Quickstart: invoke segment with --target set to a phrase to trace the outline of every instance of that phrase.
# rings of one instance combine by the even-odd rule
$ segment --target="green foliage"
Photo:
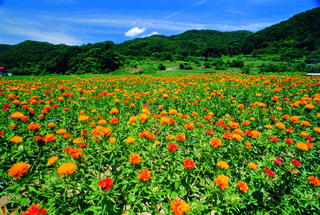
[[[4,66],[15,75],[34,75],[57,74],[78,74],[95,73],[102,74],[111,72],[123,66],[124,58],[114,51],[112,42],[105,42],[80,46],[67,46],[63,44],[55,45],[49,43],[32,41],[25,41],[15,46],[5,53],[0,54],[0,64]]]
[[[166,70],[166,68],[161,62],[158,66],[159,70]]]

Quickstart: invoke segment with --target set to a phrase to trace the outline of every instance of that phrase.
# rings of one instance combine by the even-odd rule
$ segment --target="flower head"
[[[17,163],[11,166],[11,167],[8,173],[9,176],[14,176],[13,180],[14,180],[21,177],[23,174],[27,174],[29,167],[30,169],[30,165],[27,165],[29,164],[23,162],[18,162],[20,163]]]
[[[141,161],[142,157],[141,157],[136,153],[132,154],[130,154],[130,161],[129,162],[135,165],[135,164],[139,164]]]
[[[150,170],[149,172],[147,167],[146,169],[142,171],[143,170],[139,170],[138,180],[139,178],[139,180],[148,181],[151,177],[151,172]]]
[[[229,164],[228,166],[227,162],[223,161],[219,161],[217,164],[217,166],[221,168],[222,169],[227,169],[225,170],[229,169]]]
[[[245,192],[246,192],[250,189],[249,188],[247,184],[240,181],[237,183],[237,187],[238,187],[240,191]]]
[[[275,177],[275,173],[273,171],[266,168],[264,168],[264,172],[266,172],[269,178],[270,177]]]
[[[13,143],[18,143],[23,141],[22,137],[19,136],[15,136],[11,138],[10,141],[15,142]]]
[[[257,169],[257,165],[256,164],[251,162],[251,163],[248,164],[248,167],[251,169]]]
[[[47,165],[49,166],[55,163],[58,158],[57,156],[53,156],[48,160]]]
[[[214,179],[215,184],[218,186],[221,186],[219,187],[223,190],[227,188],[228,188],[228,183],[229,177],[227,176],[219,175],[218,177]]]
[[[76,171],[77,167],[75,163],[73,163],[67,162],[69,163],[65,163],[61,165],[60,166],[57,170],[58,173],[60,177],[64,176],[65,175],[70,175],[74,173]]]
[[[113,179],[111,178],[106,178],[103,180],[99,180],[99,184],[100,188],[105,189],[107,190],[105,191],[110,191],[108,190],[112,187],[110,186],[113,186]]]
[[[190,208],[188,204],[183,200],[179,201],[180,200],[173,200],[171,203],[171,208],[174,214],[175,215],[183,215],[184,213],[185,212],[190,211]]]
[[[179,146],[173,143],[171,143],[168,145],[169,151],[173,152],[177,150],[178,147]]]
[[[40,209],[40,205],[38,205],[32,204],[28,209],[28,211],[21,214],[24,215],[39,215],[43,214],[44,215],[48,212],[46,208]]]
[[[189,170],[193,169],[195,166],[195,162],[193,160],[189,160],[188,158],[183,161],[184,163],[184,167]]]

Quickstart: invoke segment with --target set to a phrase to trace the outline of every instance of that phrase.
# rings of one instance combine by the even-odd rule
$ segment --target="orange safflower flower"
[[[40,205],[33,204],[28,208],[27,212],[22,213],[22,215],[46,215],[47,211],[48,212],[46,208],[40,209]]]
[[[23,113],[19,112],[15,112],[11,114],[10,117],[14,119],[19,119],[23,117],[24,116]]]
[[[222,145],[222,141],[218,138],[213,137],[215,138],[211,139],[210,144],[215,148],[217,148]]]
[[[248,142],[245,142],[245,145],[242,146],[246,148],[246,149],[250,149],[252,146],[252,144]]]
[[[283,140],[289,144],[292,144],[293,142],[291,138],[286,138]]]
[[[299,134],[302,136],[304,136],[304,137],[309,135],[307,132],[303,131]]]
[[[139,164],[141,161],[142,157],[141,157],[136,153],[132,154],[130,154],[130,161],[129,162],[135,165],[135,164]]]
[[[195,162],[193,160],[189,160],[188,158],[183,161],[184,163],[184,167],[189,170],[193,169],[195,166]]]
[[[170,122],[170,118],[166,117],[162,117],[160,121],[160,124],[169,124]]]
[[[55,140],[57,138],[52,134],[47,134],[44,139],[45,139],[46,142],[50,142]]]
[[[55,126],[56,125],[52,122],[50,122],[46,125],[51,128]]]
[[[74,145],[75,144],[79,144],[83,142],[83,139],[81,138],[77,138],[73,140]]]
[[[224,133],[222,137],[225,139],[229,140],[233,140],[232,134],[228,132]]]
[[[189,206],[185,201],[181,200],[182,201],[177,200],[173,200],[171,203],[171,208],[174,214],[175,215],[183,215],[185,211],[186,212],[190,211],[190,207]]]
[[[181,133],[177,135],[176,136],[177,140],[181,142],[184,142],[186,138],[186,136]]]
[[[302,126],[310,126],[311,125],[310,122],[306,121],[303,121],[299,124]]]
[[[284,124],[280,122],[279,122],[274,125],[280,129],[285,129],[286,128],[285,124]]]
[[[146,169],[142,171],[143,170],[139,170],[138,180],[139,178],[139,180],[148,181],[151,177],[151,172],[150,170],[149,172],[147,167]]]
[[[229,169],[229,164],[228,166],[227,162],[223,161],[219,161],[217,164],[217,166],[221,168],[222,169],[227,169],[225,170]]]
[[[63,128],[59,129],[56,131],[56,134],[66,134],[66,129],[61,129]]]
[[[307,151],[309,148],[307,144],[305,143],[297,143],[296,146],[297,147],[301,150]]]
[[[109,139],[110,143],[114,143],[116,140],[116,138],[114,137],[110,137]]]
[[[57,156],[53,156],[48,160],[47,165],[49,166],[55,163],[58,158]]]
[[[119,112],[120,111],[116,108],[112,108],[109,113],[112,114],[118,114]]]
[[[127,123],[128,125],[132,123],[132,122],[136,122],[138,119],[136,116],[132,115],[129,119]]]
[[[252,169],[257,169],[257,165],[254,163],[250,162],[248,165],[249,168]]]
[[[110,124],[117,124],[119,122],[118,118],[113,118],[110,120]]]
[[[270,129],[274,128],[273,127],[273,126],[269,124],[265,126],[265,128]]]
[[[61,165],[60,166],[57,170],[57,172],[59,175],[59,177],[61,177],[65,175],[70,175],[74,173],[76,171],[77,167],[75,163],[72,163],[69,162],[65,163]]]
[[[79,121],[84,121],[88,120],[88,116],[84,115],[80,115],[78,118]]]
[[[312,104],[307,104],[305,107],[310,110],[311,108],[312,110],[315,106]]]
[[[193,130],[194,128],[194,124],[192,123],[188,123],[184,126],[186,130]]]
[[[20,163],[17,163],[11,166],[11,168],[9,170],[8,175],[10,176],[14,176],[13,180],[16,180],[17,178],[21,179],[20,178],[23,174],[27,174],[29,167],[30,169],[30,165],[27,165],[29,164],[22,162],[18,162]]]
[[[125,142],[129,144],[134,142],[135,140],[135,138],[130,136],[131,137],[129,137],[125,140],[127,141]]]
[[[245,126],[250,125],[250,122],[247,120],[245,120],[241,123]]]
[[[24,116],[20,119],[24,122],[30,121],[28,120],[30,119],[26,116]]]
[[[245,135],[244,134],[242,130],[240,129],[235,129],[234,132],[235,133],[241,136]]]
[[[139,120],[143,123],[144,123],[148,120],[149,116],[146,114],[142,113],[141,115],[140,113]]]
[[[317,177],[311,176],[309,177],[308,178],[309,182],[315,186],[320,186],[320,181]]]
[[[30,130],[34,130],[32,131],[37,130],[41,127],[40,126],[39,124],[36,124],[32,122],[28,125],[28,129]]]
[[[315,127],[314,130],[315,131],[319,133],[320,133],[320,127]]]
[[[242,139],[240,135],[236,133],[234,133],[233,135],[232,133],[232,138],[240,141]]]
[[[246,192],[250,189],[249,188],[247,184],[240,181],[237,183],[237,187],[238,187],[240,191],[245,192]]]
[[[238,107],[238,108],[243,109],[244,107],[244,105],[243,104],[239,104]]]
[[[298,123],[300,118],[299,116],[293,116],[290,118],[290,122],[291,121],[294,123]]]
[[[103,125],[107,124],[107,121],[103,119],[99,120],[98,123],[99,125]]]
[[[227,176],[219,175],[218,177],[214,179],[215,184],[221,188],[223,190],[227,188],[228,188],[228,183],[229,177]]]
[[[66,152],[72,156],[70,157],[75,157],[75,159],[78,159],[79,157],[83,157],[83,153],[80,152],[83,150],[74,148],[67,147],[65,150],[65,152]]]
[[[284,119],[288,119],[289,117],[289,115],[285,114],[287,115],[283,115],[282,118]]]
[[[10,141],[15,142],[13,143],[18,143],[23,141],[23,138],[19,136],[15,136],[11,138]]]

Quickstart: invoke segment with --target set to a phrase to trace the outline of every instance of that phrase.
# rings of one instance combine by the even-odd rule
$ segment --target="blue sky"
[[[288,19],[294,15],[320,6],[320,0],[223,0],[164,0],[160,1],[142,0],[111,0],[6,0],[0,0],[0,44],[16,44],[25,40],[45,41],[56,44],[63,43],[70,45],[79,45],[110,40],[117,43],[136,38],[149,36],[154,34],[169,35],[178,34],[191,29],[209,29],[223,31],[246,30],[254,32]]]

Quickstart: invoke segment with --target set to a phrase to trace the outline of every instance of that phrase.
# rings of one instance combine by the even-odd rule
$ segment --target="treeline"
[[[290,63],[302,59],[306,61],[320,61],[320,8],[316,8],[294,16],[287,20],[254,33],[247,31],[221,32],[212,30],[190,30],[178,35],[168,36],[154,35],[154,36],[126,41],[120,44],[115,44],[109,41],[79,46],[55,45],[46,42],[26,41],[16,45],[0,45],[0,66],[5,66],[7,70],[19,75],[69,74],[100,73],[108,73],[118,69],[125,65],[130,65],[134,62],[141,61],[147,59],[163,61],[165,60],[178,61],[188,61],[196,56],[207,58],[221,58],[222,55],[250,55],[253,57],[258,57],[266,55],[272,55],[276,56],[272,61],[285,61]],[[204,66],[208,68],[213,67],[222,69],[227,67],[227,63],[214,65],[207,61]],[[229,62],[230,66],[238,63],[233,62]],[[238,69],[244,66],[237,65]]]
[[[113,71],[123,66],[125,58],[113,50],[114,42],[104,42],[79,46],[55,45],[45,42],[25,41],[17,45],[16,45],[7,51],[0,54],[0,65],[6,66],[6,70],[18,75],[34,75],[57,74],[81,74],[92,73],[101,74]]]

